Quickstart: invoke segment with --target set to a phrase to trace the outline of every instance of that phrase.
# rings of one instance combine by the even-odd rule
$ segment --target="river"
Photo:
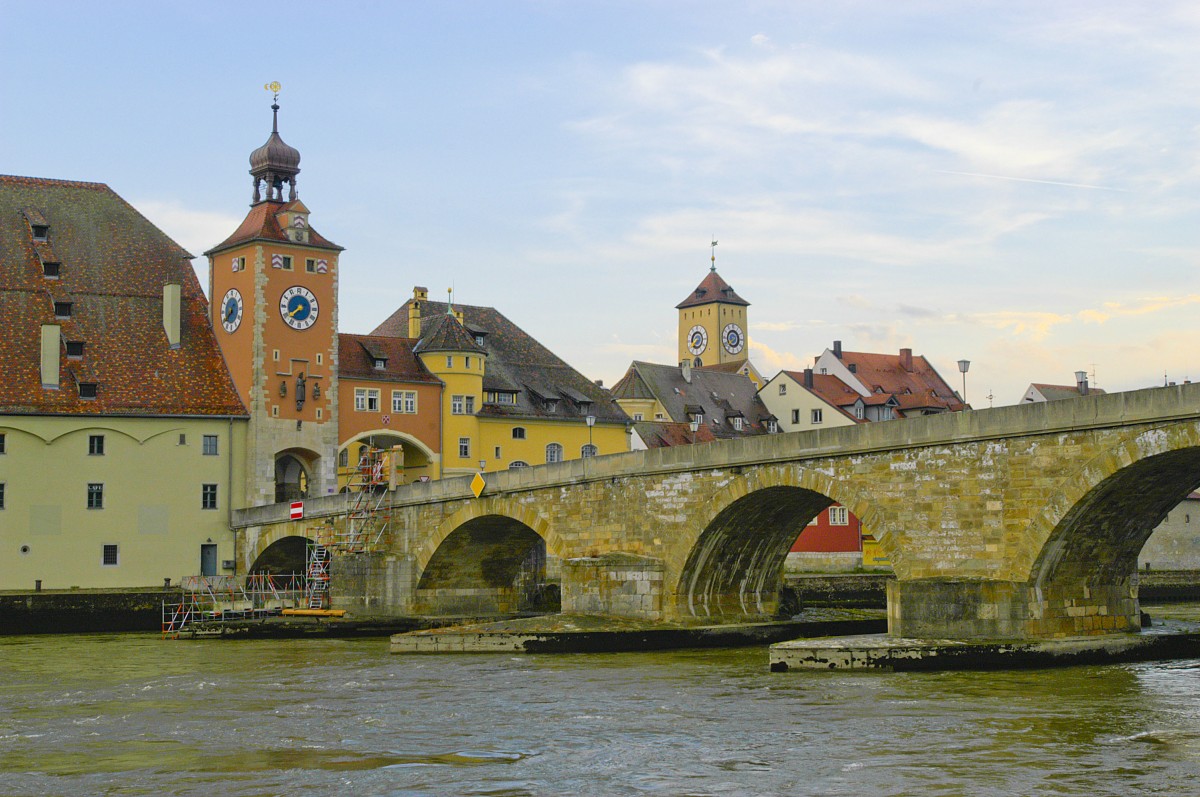
[[[1200,783],[1200,660],[998,673],[768,673],[766,649],[591,655],[390,656],[386,640],[162,641],[156,634],[0,637],[0,793],[7,795],[505,795],[1070,795],[1197,794]]]

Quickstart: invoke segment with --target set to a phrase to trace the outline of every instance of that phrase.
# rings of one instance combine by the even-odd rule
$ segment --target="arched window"
[[[510,462],[509,469],[513,469],[529,467],[529,463],[522,461],[518,460],[511,463]]]
[[[514,427],[512,430],[512,438],[520,440],[526,439],[526,429],[522,427]]]
[[[546,463],[552,463],[561,462],[563,459],[563,447],[557,443],[551,443],[546,446]]]
[[[592,444],[586,444],[581,447],[581,457],[585,458],[594,457],[598,454],[598,448]]]

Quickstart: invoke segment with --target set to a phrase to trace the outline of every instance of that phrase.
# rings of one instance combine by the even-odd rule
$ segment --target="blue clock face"
[[[304,330],[312,326],[318,316],[319,309],[317,300],[311,291],[301,286],[294,286],[284,291],[280,300],[279,307],[281,316],[285,323],[294,329]]]
[[[221,324],[227,333],[232,333],[239,328],[243,314],[243,299],[238,289],[230,289],[223,298],[221,308]]]
[[[731,354],[737,354],[744,348],[744,336],[740,327],[736,323],[732,323],[725,326],[722,333],[722,340],[725,350]]]

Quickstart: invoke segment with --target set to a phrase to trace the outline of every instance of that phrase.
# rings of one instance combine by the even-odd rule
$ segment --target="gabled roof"
[[[296,200],[292,202],[264,201],[252,206],[249,212],[239,227],[224,241],[206,252],[205,255],[211,255],[238,245],[257,240],[269,241],[334,251],[342,251],[343,247],[338,246],[322,236],[313,229],[308,227],[308,242],[299,243],[290,239],[278,222],[277,215],[292,209],[305,213],[310,212]]]
[[[709,425],[702,425],[693,433],[688,423],[645,421],[638,421],[633,424],[633,428],[648,448],[659,448],[683,445],[698,444],[713,442],[717,439]]]
[[[690,369],[690,382],[685,379],[681,366],[653,364],[635,361],[613,388],[613,395],[619,398],[632,398],[634,393],[646,391],[662,405],[671,422],[688,423],[693,415],[703,414],[705,423],[717,438],[743,437],[766,433],[766,420],[772,417],[758,396],[754,383],[743,375],[703,369]],[[734,429],[727,419],[741,417],[746,421],[741,431]]]
[[[941,411],[958,411],[966,408],[955,392],[942,378],[923,355],[911,355],[911,371],[902,366],[901,353],[889,354],[843,351],[840,359],[853,373],[856,378],[871,390],[881,389],[885,393],[895,394],[904,406],[903,395],[922,395],[922,408],[935,408]]]
[[[366,379],[378,381],[439,383],[439,379],[427,370],[413,351],[415,340],[382,336],[368,336],[339,333],[338,338],[339,365],[338,370],[339,379]],[[377,359],[385,359],[386,367],[378,370],[373,362]]]
[[[858,418],[843,408],[853,405],[862,396],[836,376],[825,374],[812,374],[813,385],[811,389],[804,386],[805,376],[803,372],[791,371],[783,371],[798,385],[823,401],[833,409],[857,423],[864,423],[864,419]]]
[[[444,313],[436,317],[427,319],[423,322],[421,338],[414,348],[417,353],[452,352],[464,352],[480,354],[487,354],[486,349],[476,343],[475,337],[465,329],[455,316]]]
[[[4,344],[0,349],[0,412],[99,415],[246,415],[211,330],[208,305],[191,264],[190,255],[104,184],[0,175],[0,322]],[[40,338],[42,325],[58,324],[63,340],[84,343],[82,359],[69,358],[60,347],[60,390],[43,390],[40,369]],[[180,346],[172,350],[163,327],[163,285],[180,284]],[[46,247],[32,241],[28,210],[50,228]],[[39,254],[51,250],[61,266],[58,279],[46,279]],[[79,382],[98,383],[96,399],[80,398]],[[71,318],[55,318],[54,301],[70,301]]]
[[[1082,397],[1078,385],[1055,385],[1039,383],[1031,383],[1031,388],[1035,388],[1043,397],[1047,401],[1063,400]],[[1106,395],[1105,390],[1089,386],[1087,395]]]
[[[717,302],[748,307],[750,303],[741,298],[720,276],[713,268],[705,277],[693,292],[682,302],[675,307],[680,309]]]
[[[484,381],[485,390],[517,391],[516,404],[483,404],[476,417],[579,420],[589,414],[596,416],[598,422],[625,423],[630,419],[614,401],[611,393],[576,371],[494,308],[456,304],[455,309],[462,312],[466,327],[476,333],[485,333],[484,344],[480,350],[487,354]],[[399,308],[373,331],[372,335],[407,336],[411,300]],[[446,303],[423,300],[420,304],[424,333],[431,318],[446,316]],[[532,384],[537,390],[554,394],[551,398],[559,399],[553,412],[528,389]],[[579,404],[578,397],[591,398],[591,404]]]

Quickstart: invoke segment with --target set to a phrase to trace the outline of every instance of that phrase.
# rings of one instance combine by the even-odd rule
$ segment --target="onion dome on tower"
[[[263,201],[283,202],[283,183],[289,184],[289,194],[286,201],[294,201],[296,197],[296,176],[299,171],[300,154],[298,150],[286,144],[278,134],[278,104],[274,101],[271,107],[273,112],[273,122],[272,131],[266,143],[252,152],[250,156],[250,173],[254,179],[253,186],[252,205]],[[260,183],[265,183],[266,192],[260,195]]]

